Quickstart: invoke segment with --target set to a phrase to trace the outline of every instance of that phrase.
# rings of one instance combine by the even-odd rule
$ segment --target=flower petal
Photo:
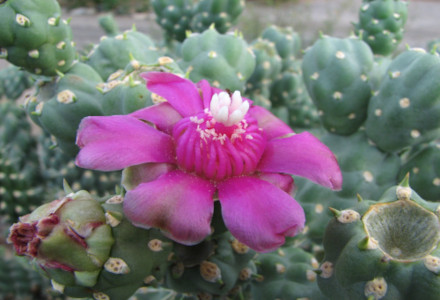
[[[268,140],[288,135],[295,133],[289,126],[279,119],[269,111],[263,107],[257,106],[252,106],[248,113],[258,121],[258,124],[265,132]]]
[[[179,170],[175,170],[161,176],[157,180],[141,184],[136,188],[127,192],[124,202],[124,211],[129,220],[136,226],[147,228],[153,227],[162,229],[166,235],[177,242],[187,245],[193,245],[203,240],[211,232],[210,223],[214,209],[213,198],[215,190],[214,186],[208,181],[194,175],[188,174]]]
[[[258,175],[258,178],[267,181],[272,184],[281,189],[290,195],[292,195],[293,192],[295,188],[294,182],[293,178],[289,175],[277,173],[263,173]]]
[[[285,236],[293,236],[299,232],[304,227],[305,219],[305,215],[301,206],[289,195],[277,187],[266,181],[252,177],[235,177],[218,184],[218,194],[222,209],[222,215],[226,226],[235,237],[241,242],[247,245],[257,251],[266,252],[274,250],[281,246],[285,241]]]
[[[182,119],[182,117],[169,103],[165,102],[159,104],[148,107],[134,112],[130,114],[130,116],[152,123],[156,126],[156,128],[169,134],[172,132],[172,128],[178,121]]]
[[[294,135],[286,138],[274,139],[268,142],[264,153],[257,169],[264,172],[276,172],[287,173],[307,178],[321,185],[334,190],[340,190],[342,185],[342,175],[337,161],[330,149],[310,133],[305,132],[303,133]]]
[[[170,73],[158,72],[141,73],[141,75],[147,82],[147,87],[150,91],[159,95],[167,100],[175,110],[179,112],[183,117],[187,117],[195,115],[203,110],[203,103],[198,90],[195,84],[189,80]]]
[[[177,168],[174,164],[162,163],[146,163],[125,168],[122,173],[122,183],[123,187],[127,190],[133,189],[142,183],[149,182],[155,180],[162,175],[167,173]]]
[[[170,136],[155,129],[149,125],[133,117],[126,115],[115,115],[113,116],[99,116],[87,117],[82,120],[80,124],[77,136],[77,144],[81,149],[76,159],[76,163],[79,167],[104,171],[118,170],[133,165],[149,162],[161,162],[174,163],[174,143]]]
[[[219,91],[214,90],[213,86],[212,88],[211,86],[207,80],[202,80],[198,82],[197,85],[200,89],[202,93],[203,100],[203,104],[204,108],[210,108],[210,105],[212,97],[215,93],[218,93],[222,91],[223,90],[217,89]]]

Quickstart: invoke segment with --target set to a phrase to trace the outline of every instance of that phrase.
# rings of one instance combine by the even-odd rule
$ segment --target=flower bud
[[[38,208],[30,214],[21,217],[19,221],[11,226],[8,242],[12,243],[18,255],[23,256],[29,256],[35,259],[36,263],[58,283],[69,285],[73,283],[85,286],[93,286],[103,265],[107,260],[114,241],[110,227],[106,223],[105,213],[100,204],[88,192],[80,191],[62,198],[43,205]]]

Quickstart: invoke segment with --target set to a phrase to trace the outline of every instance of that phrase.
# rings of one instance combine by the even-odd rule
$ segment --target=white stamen
[[[250,106],[248,101],[243,101],[243,100],[239,91],[235,91],[232,95],[232,98],[227,92],[222,92],[218,94],[214,94],[211,101],[210,106],[210,111],[215,121],[220,122],[227,126],[231,126],[236,124],[243,120],[248,111]]]
[[[217,121],[224,124],[228,121],[228,114],[229,116],[228,106],[222,106],[217,113],[217,114],[214,115],[214,117],[216,120]]]

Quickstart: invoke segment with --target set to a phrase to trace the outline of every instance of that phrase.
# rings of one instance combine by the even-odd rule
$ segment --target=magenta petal
[[[197,85],[200,89],[202,93],[203,100],[203,104],[204,108],[210,108],[210,104],[213,94],[215,94],[216,93],[210,85],[208,81],[206,80],[202,80],[198,82]]]
[[[167,173],[177,168],[174,164],[162,163],[146,163],[125,168],[122,173],[122,183],[123,187],[127,190],[133,189],[142,183],[149,182],[155,180],[162,175]]]
[[[286,193],[291,194],[293,193],[295,187],[293,178],[290,175],[277,173],[263,173],[259,175],[258,174],[258,178],[267,181],[272,184],[286,192]]]
[[[248,113],[250,115],[255,118],[258,122],[259,127],[261,127],[265,132],[268,140],[289,135],[295,132],[286,124],[270,112],[264,108],[259,106],[252,106]]]
[[[80,124],[77,136],[77,144],[81,149],[76,159],[76,163],[79,167],[105,171],[118,170],[133,165],[149,162],[161,162],[174,163],[174,144],[172,138],[168,135],[159,131],[142,121],[130,116],[113,115],[115,116],[99,116],[87,117],[82,120]]]
[[[307,178],[321,185],[334,190],[340,190],[342,185],[342,175],[337,161],[330,149],[310,133],[306,132],[285,138],[275,139],[268,142],[262,158],[257,169],[264,172],[276,172],[287,173]]]
[[[134,112],[129,115],[131,116],[152,123],[156,126],[156,128],[169,134],[172,132],[172,128],[178,121],[182,119],[182,117],[169,103],[165,102],[159,104],[148,107]]]
[[[158,72],[141,73],[141,75],[147,82],[147,87],[151,92],[155,93],[164,98],[184,117],[193,116],[202,111],[203,111],[203,102],[195,84],[189,80],[170,73]]]
[[[305,215],[301,206],[289,195],[277,187],[266,181],[252,177],[235,177],[218,184],[218,194],[222,209],[222,215],[226,226],[235,237],[241,242],[247,245],[256,251],[265,252],[274,250],[281,246],[285,241],[285,236],[293,236],[299,232],[304,227],[305,219]]]
[[[127,192],[124,202],[124,211],[129,220],[136,226],[147,228],[153,227],[161,229],[169,238],[186,245],[193,245],[203,240],[211,232],[210,223],[213,212],[213,197],[215,190],[214,186],[208,181],[194,175],[189,174],[176,170],[168,173],[151,182],[141,184],[136,188]]]

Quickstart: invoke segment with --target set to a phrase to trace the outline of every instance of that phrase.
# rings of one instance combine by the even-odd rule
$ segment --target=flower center
[[[264,133],[254,118],[245,115],[249,108],[249,103],[242,100],[239,92],[235,92],[231,97],[226,93],[215,94],[212,99],[210,109],[193,116],[182,119],[174,126],[173,135],[176,145],[177,164],[187,172],[193,172],[208,179],[219,180],[254,172],[265,148],[266,140]]]
[[[213,117],[216,121],[221,123],[227,126],[231,126],[238,123],[243,120],[245,116],[249,109],[249,102],[243,100],[239,91],[235,91],[232,95],[232,98],[227,92],[222,92],[213,95],[210,105],[210,110]]]

